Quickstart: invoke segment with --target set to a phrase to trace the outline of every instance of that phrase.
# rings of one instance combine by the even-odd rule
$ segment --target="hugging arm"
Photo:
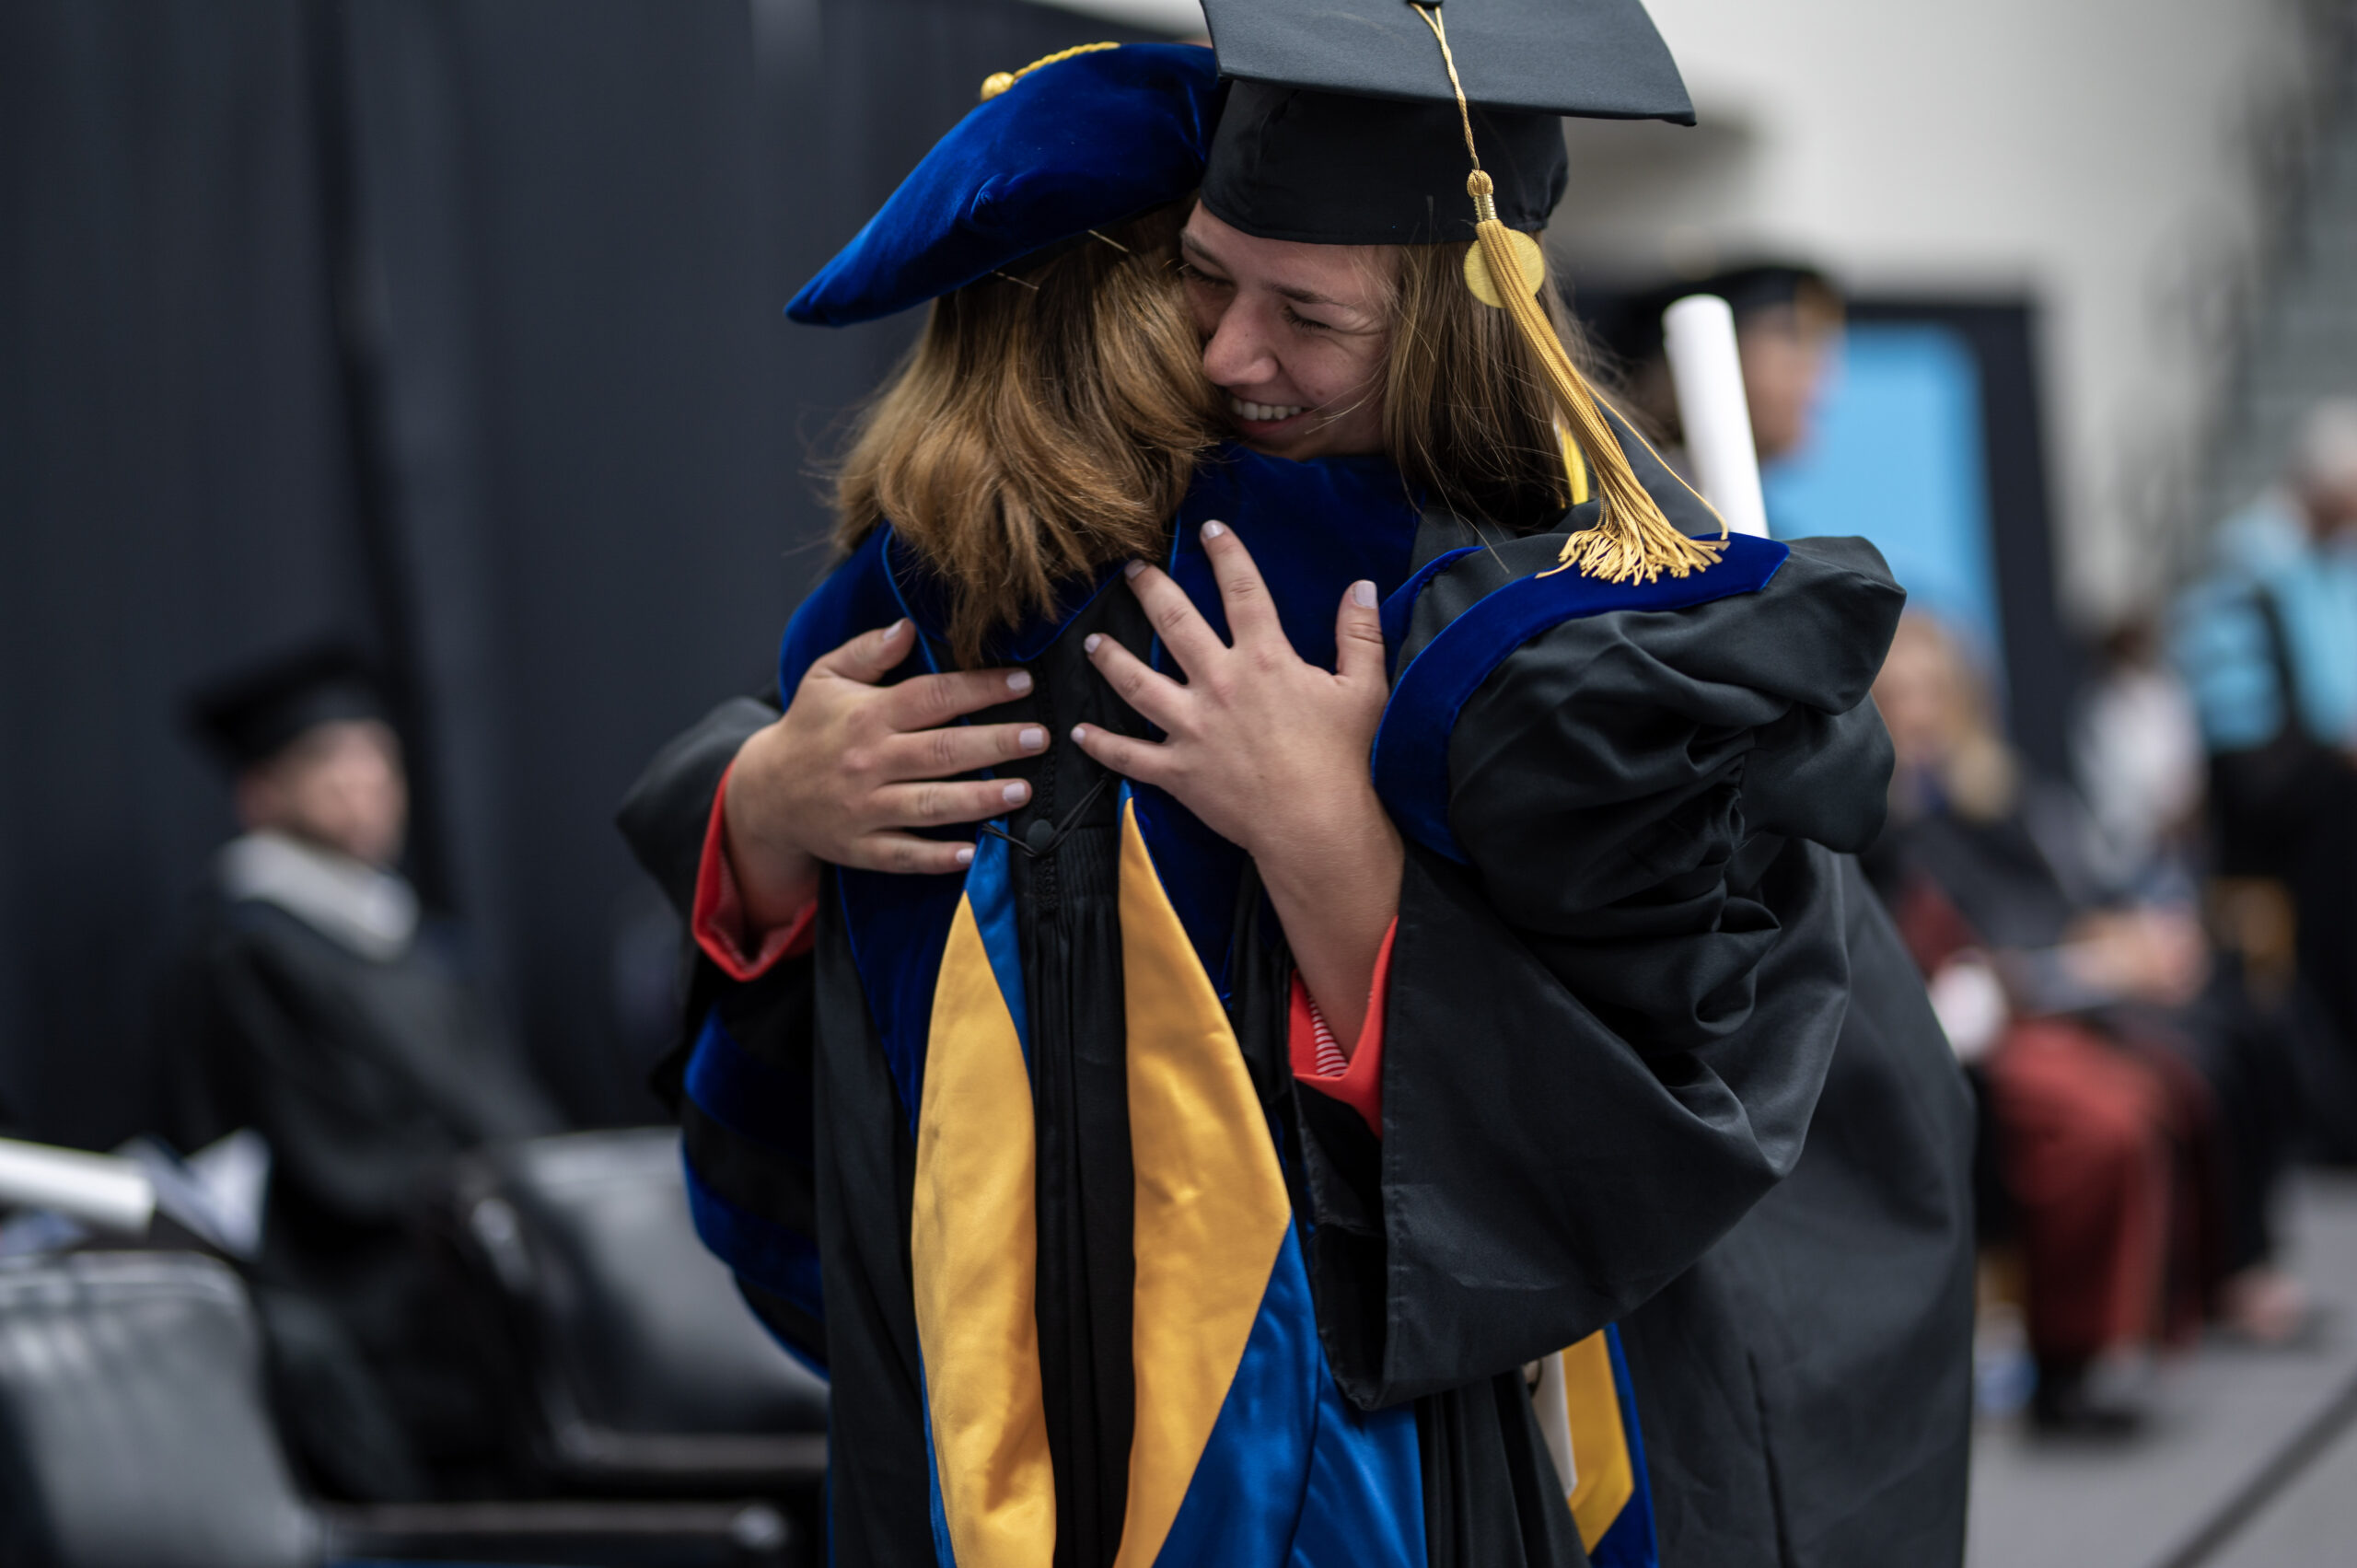
[[[1445,830],[1410,844],[1384,1001],[1379,1126],[1371,1129],[1313,1090],[1300,1094],[1304,1177],[1311,1200],[1310,1261],[1329,1350],[1348,1392],[1366,1405],[1411,1398],[1532,1360],[1623,1318],[1693,1265],[1784,1179],[1798,1160],[1850,1005],[1851,886],[1840,860],[1879,830],[1889,744],[1865,695],[1898,599],[1878,565],[1795,553],[1768,587],[1671,612],[1599,614],[1544,629],[1504,656],[1429,741],[1446,751]]]
[[[1132,565],[1129,580],[1159,636],[1188,679],[1183,684],[1152,669],[1109,637],[1091,638],[1088,656],[1120,695],[1167,738],[1155,743],[1083,726],[1074,736],[1092,758],[1130,778],[1161,788],[1250,855],[1278,914],[1298,971],[1346,1052],[1362,1033],[1380,952],[1397,912],[1403,847],[1374,789],[1367,755],[1387,690],[1384,647],[1372,584],[1354,584],[1337,611],[1337,668],[1329,671],[1301,659],[1288,641],[1260,575],[1234,531],[1213,522],[1202,530],[1235,641],[1224,643],[1177,584],[1151,566]]]
[[[969,846],[919,836],[916,828],[988,819],[1020,803],[1021,781],[965,781],[958,775],[1042,750],[1051,741],[1038,725],[966,726],[958,721],[1028,690],[1030,676],[1017,669],[957,672],[891,680],[915,642],[904,621],[853,637],[815,662],[782,714],[773,695],[725,702],[660,751],[625,800],[617,819],[623,835],[683,919],[694,923],[715,903],[711,873],[725,865],[731,905],[751,935],[790,926],[814,900],[824,863],[908,874],[955,871]]]

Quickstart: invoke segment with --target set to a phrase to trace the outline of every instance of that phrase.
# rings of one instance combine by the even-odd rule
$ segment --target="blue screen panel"
[[[1803,450],[1762,470],[1770,526],[1778,539],[1852,534],[1869,539],[1883,552],[1914,608],[1933,612],[1973,642],[2002,680],[2003,630],[1993,568],[1979,366],[1966,340],[1947,327],[1926,323],[1867,322],[1848,329],[1818,411],[1813,438]]]

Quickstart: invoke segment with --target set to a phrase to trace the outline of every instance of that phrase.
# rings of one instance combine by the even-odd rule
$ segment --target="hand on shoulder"
[[[941,874],[958,871],[971,856],[970,843],[922,837],[916,829],[987,819],[1020,804],[1029,786],[1020,781],[958,779],[958,775],[1042,751],[1050,738],[1037,724],[961,725],[958,720],[1028,692],[1032,679],[1026,671],[999,669],[928,675],[883,683],[914,646],[913,628],[904,620],[844,643],[811,666],[781,718],[747,739],[730,773],[723,809],[729,857],[751,919],[772,923],[790,917],[815,893],[820,863],[897,873]]]

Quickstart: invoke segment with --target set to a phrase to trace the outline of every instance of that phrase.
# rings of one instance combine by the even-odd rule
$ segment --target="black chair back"
[[[319,1560],[322,1531],[296,1489],[265,1409],[259,1334],[239,1281],[219,1261],[186,1253],[89,1253],[0,1266],[0,1561],[30,1568],[306,1568]]]
[[[464,1227],[514,1307],[536,1371],[552,1464],[572,1482],[700,1492],[807,1484],[823,1472],[826,1384],[791,1359],[756,1321],[726,1270],[697,1240],[689,1214],[676,1129],[652,1128],[563,1135],[514,1144],[483,1159],[462,1187]]]

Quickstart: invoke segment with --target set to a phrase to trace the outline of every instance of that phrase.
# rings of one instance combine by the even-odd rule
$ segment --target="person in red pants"
[[[1992,1127],[1982,1146],[2025,1261],[2028,1338],[2039,1369],[2033,1414],[2048,1429],[2116,1434],[2132,1429],[2142,1417],[2143,1372],[2155,1350],[2186,1342],[2229,1288],[2229,1266],[2267,1267],[2229,1254],[2223,1220],[2230,1184],[2250,1178],[2229,1165],[2212,1088],[2195,1066],[2208,1016],[2198,1004],[2218,988],[2206,939],[2192,915],[2174,907],[2097,901],[2068,860],[2065,831],[2073,804],[2029,783],[1989,721],[1989,707],[1949,634],[1920,615],[1903,624],[1875,690],[1898,754],[1891,822],[1868,860],[1978,1086]]]

